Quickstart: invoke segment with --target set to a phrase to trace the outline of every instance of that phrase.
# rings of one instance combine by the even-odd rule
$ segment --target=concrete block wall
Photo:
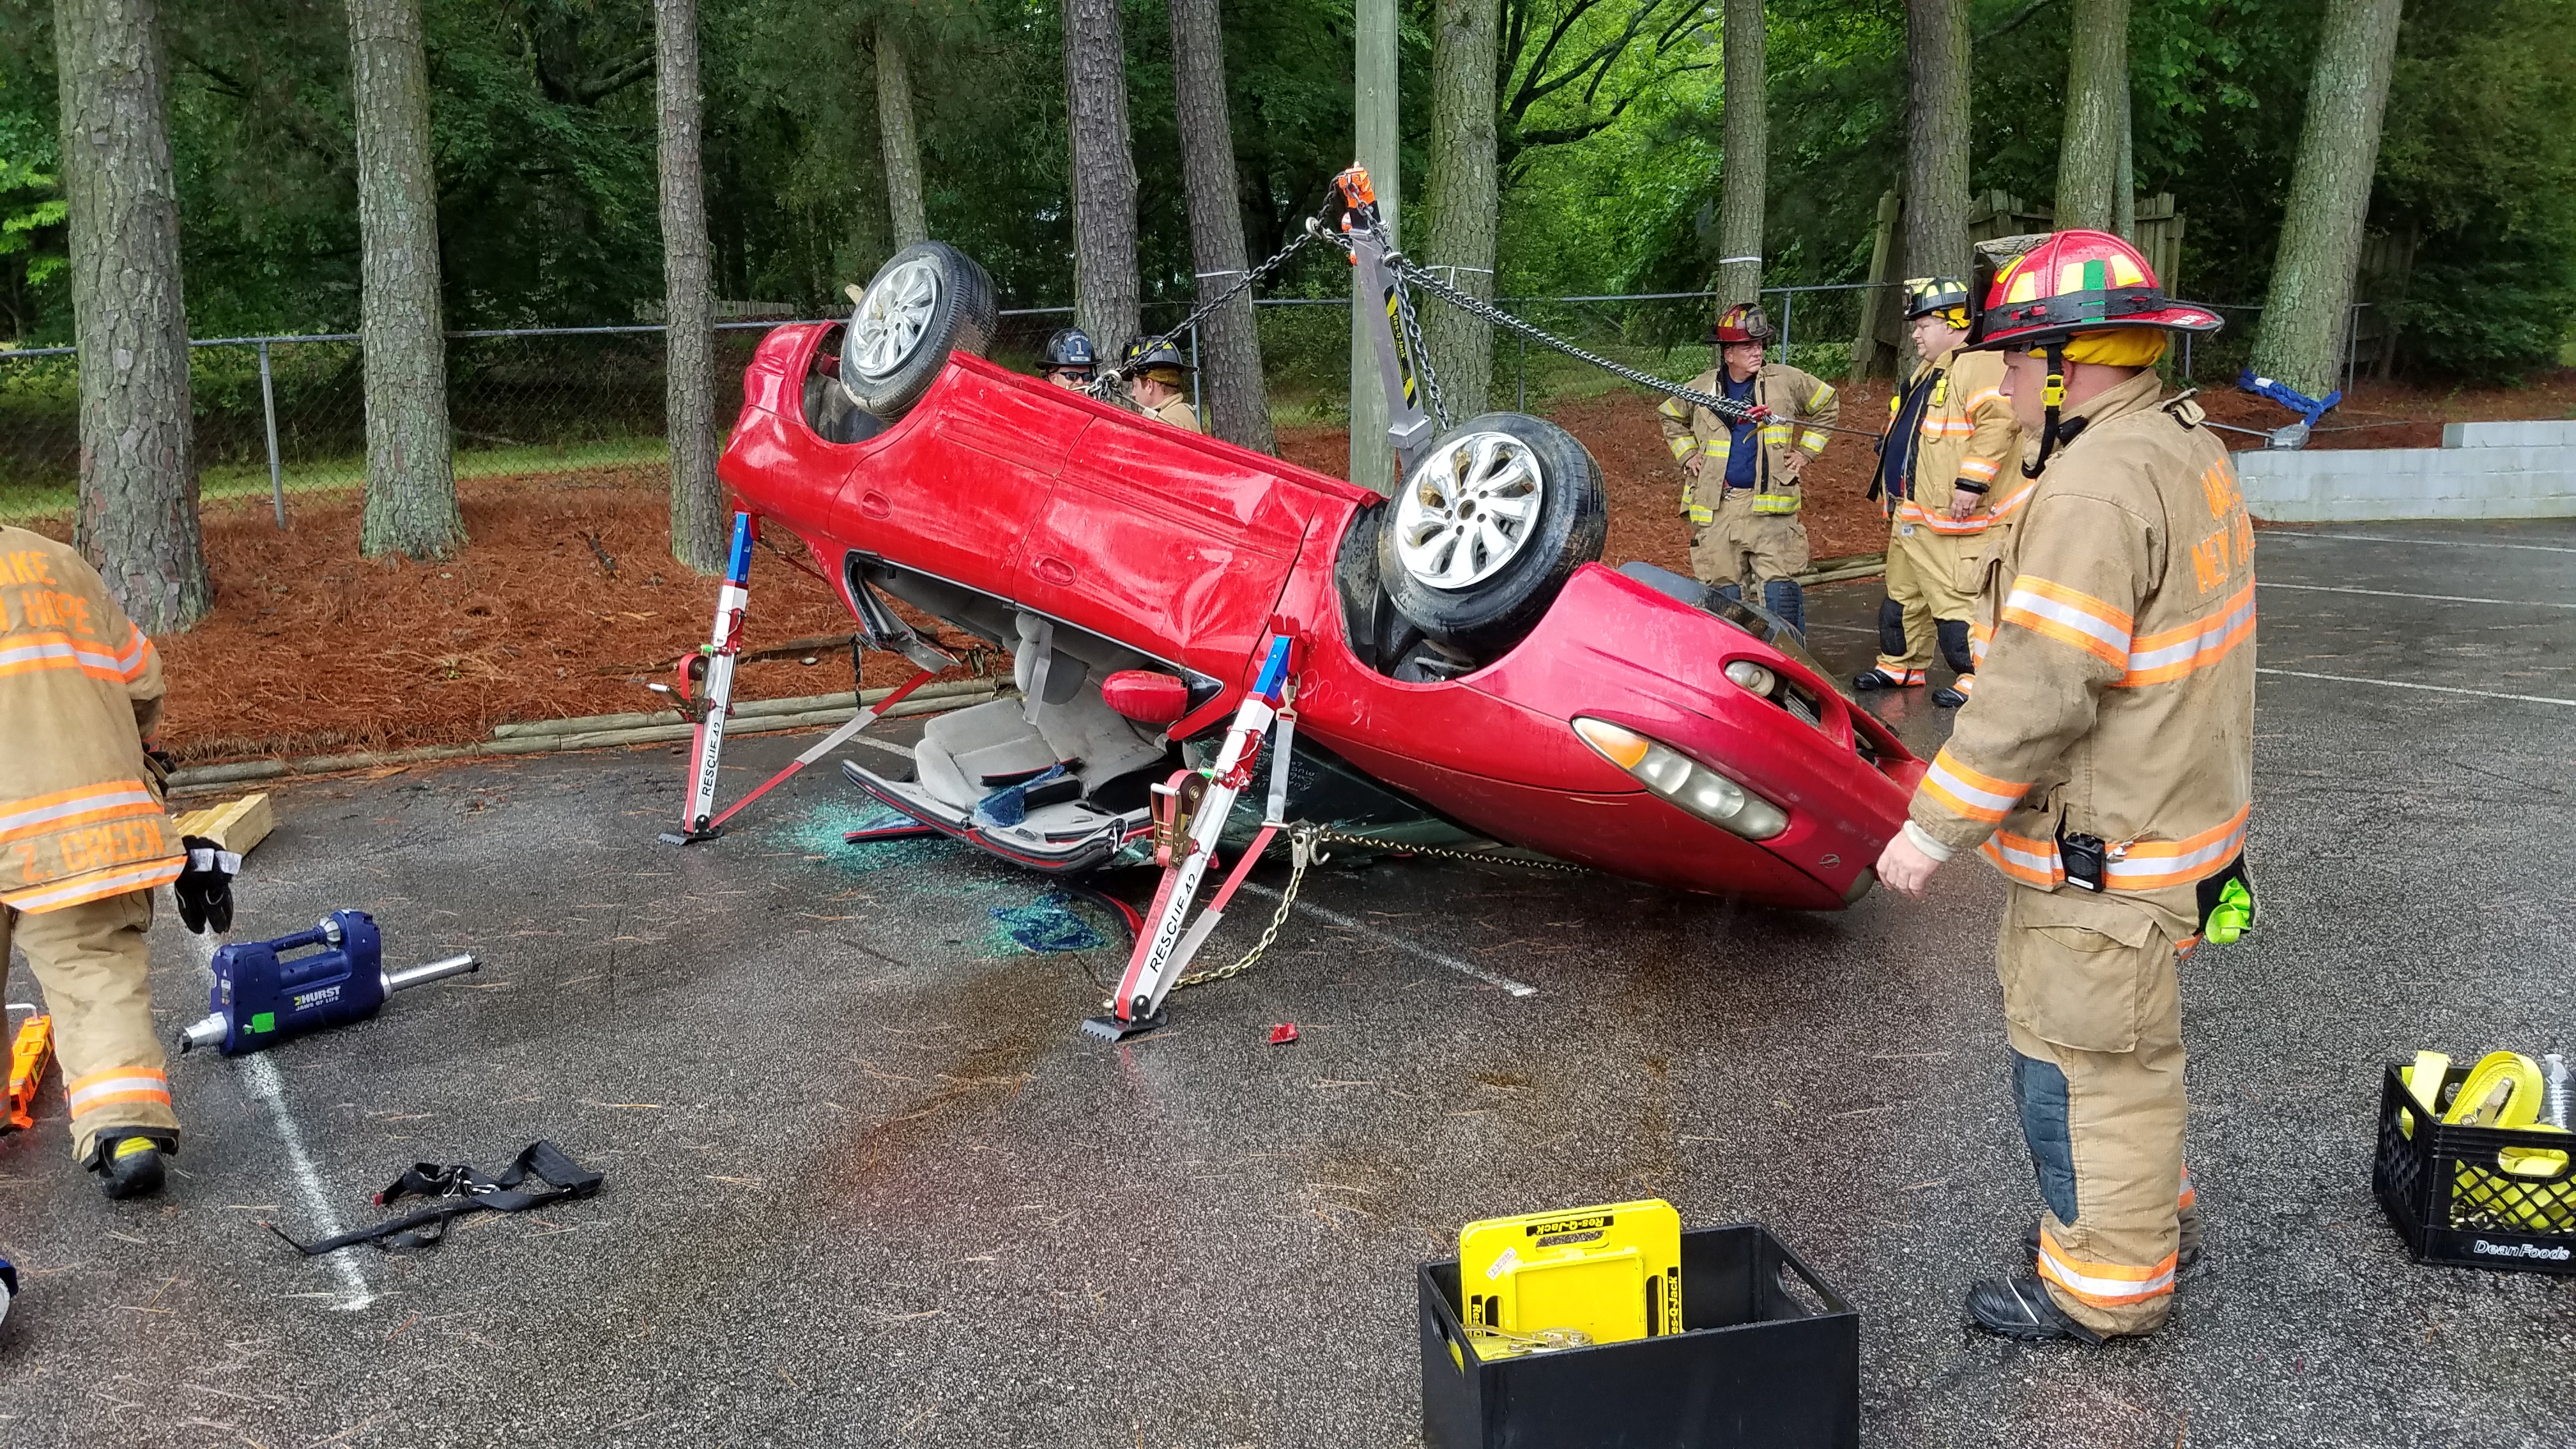
[[[2446,424],[2442,448],[2279,451],[2256,449],[2233,454],[2249,509],[2257,518],[2278,522],[2326,522],[2448,518],[2499,519],[2576,516],[2576,419]]]

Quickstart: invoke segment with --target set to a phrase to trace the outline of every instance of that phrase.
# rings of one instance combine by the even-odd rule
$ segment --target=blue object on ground
[[[2339,389],[2320,399],[2311,398],[2276,380],[2255,374],[2248,367],[2241,372],[2238,382],[2240,388],[2273,402],[2298,414],[2312,428],[2325,413],[2336,407],[2342,399],[2344,393]]]
[[[1033,952],[1050,953],[1090,950],[1107,944],[1101,936],[1070,910],[1075,898],[1063,892],[1053,892],[1025,906],[992,908],[991,915],[1021,947]]]

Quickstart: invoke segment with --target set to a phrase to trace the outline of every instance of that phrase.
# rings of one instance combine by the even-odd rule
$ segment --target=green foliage
[[[61,307],[59,278],[67,264],[65,225],[67,213],[55,173],[59,157],[58,134],[49,108],[31,104],[25,97],[26,82],[0,70],[0,346],[18,338],[31,341],[47,304]],[[0,26],[0,38],[11,32]]]
[[[1011,308],[1063,303],[1072,291],[1058,0],[701,0],[707,187],[720,296],[818,314],[888,250],[875,88],[875,36],[891,26],[910,54],[932,229],[985,262]],[[456,328],[624,322],[659,304],[661,288],[650,0],[424,0],[448,318]],[[2368,278],[2374,303],[2400,324],[2402,366],[2490,377],[2550,363],[2576,326],[2576,35],[2565,0],[2458,0],[2409,7],[2370,225],[2413,264]],[[1503,293],[1694,290],[1711,275],[1725,103],[1715,6],[1678,0],[1502,0]],[[192,329],[202,335],[353,327],[358,276],[344,12],[339,0],[230,0],[219,6],[164,6],[172,135]],[[2295,152],[2322,0],[2131,0],[2138,191],[2174,191],[2189,226],[2177,291],[2224,304],[2262,300]],[[1770,0],[1771,285],[1853,280],[1866,268],[1877,201],[1903,167],[1905,7],[1901,0]],[[1240,0],[1226,7],[1228,80],[1247,244],[1258,259],[1294,237],[1349,153],[1351,0]],[[70,338],[48,0],[0,0],[0,338],[59,343]],[[2044,203],[2053,189],[2070,7],[2064,0],[1971,0],[1973,183]],[[1162,3],[1128,0],[1124,12],[1149,322],[1194,296]],[[1322,307],[1263,321],[1302,407],[1337,408],[1343,320]],[[1406,0],[1401,44],[1408,192],[1421,194],[1431,0]],[[1696,346],[1692,307],[1636,308],[1612,329],[1623,347]],[[1347,269],[1319,248],[1273,281],[1274,294],[1340,295]],[[1826,347],[1844,324],[1828,298],[1801,299],[1797,336]]]

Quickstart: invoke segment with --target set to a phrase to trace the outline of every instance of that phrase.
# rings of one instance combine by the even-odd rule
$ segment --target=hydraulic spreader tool
[[[238,1056],[268,1048],[302,1034],[371,1017],[392,993],[479,969],[479,959],[465,953],[390,973],[383,968],[380,930],[368,912],[339,909],[311,929],[269,941],[229,944],[214,952],[210,1014],[185,1029],[178,1039],[179,1050],[219,1046],[224,1054]]]

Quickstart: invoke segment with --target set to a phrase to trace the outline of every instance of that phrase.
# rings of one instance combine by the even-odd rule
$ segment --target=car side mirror
[[[1118,715],[1140,724],[1164,726],[1181,719],[1189,710],[1189,691],[1184,681],[1172,675],[1150,670],[1123,670],[1108,675],[1100,684],[1104,702]]]

